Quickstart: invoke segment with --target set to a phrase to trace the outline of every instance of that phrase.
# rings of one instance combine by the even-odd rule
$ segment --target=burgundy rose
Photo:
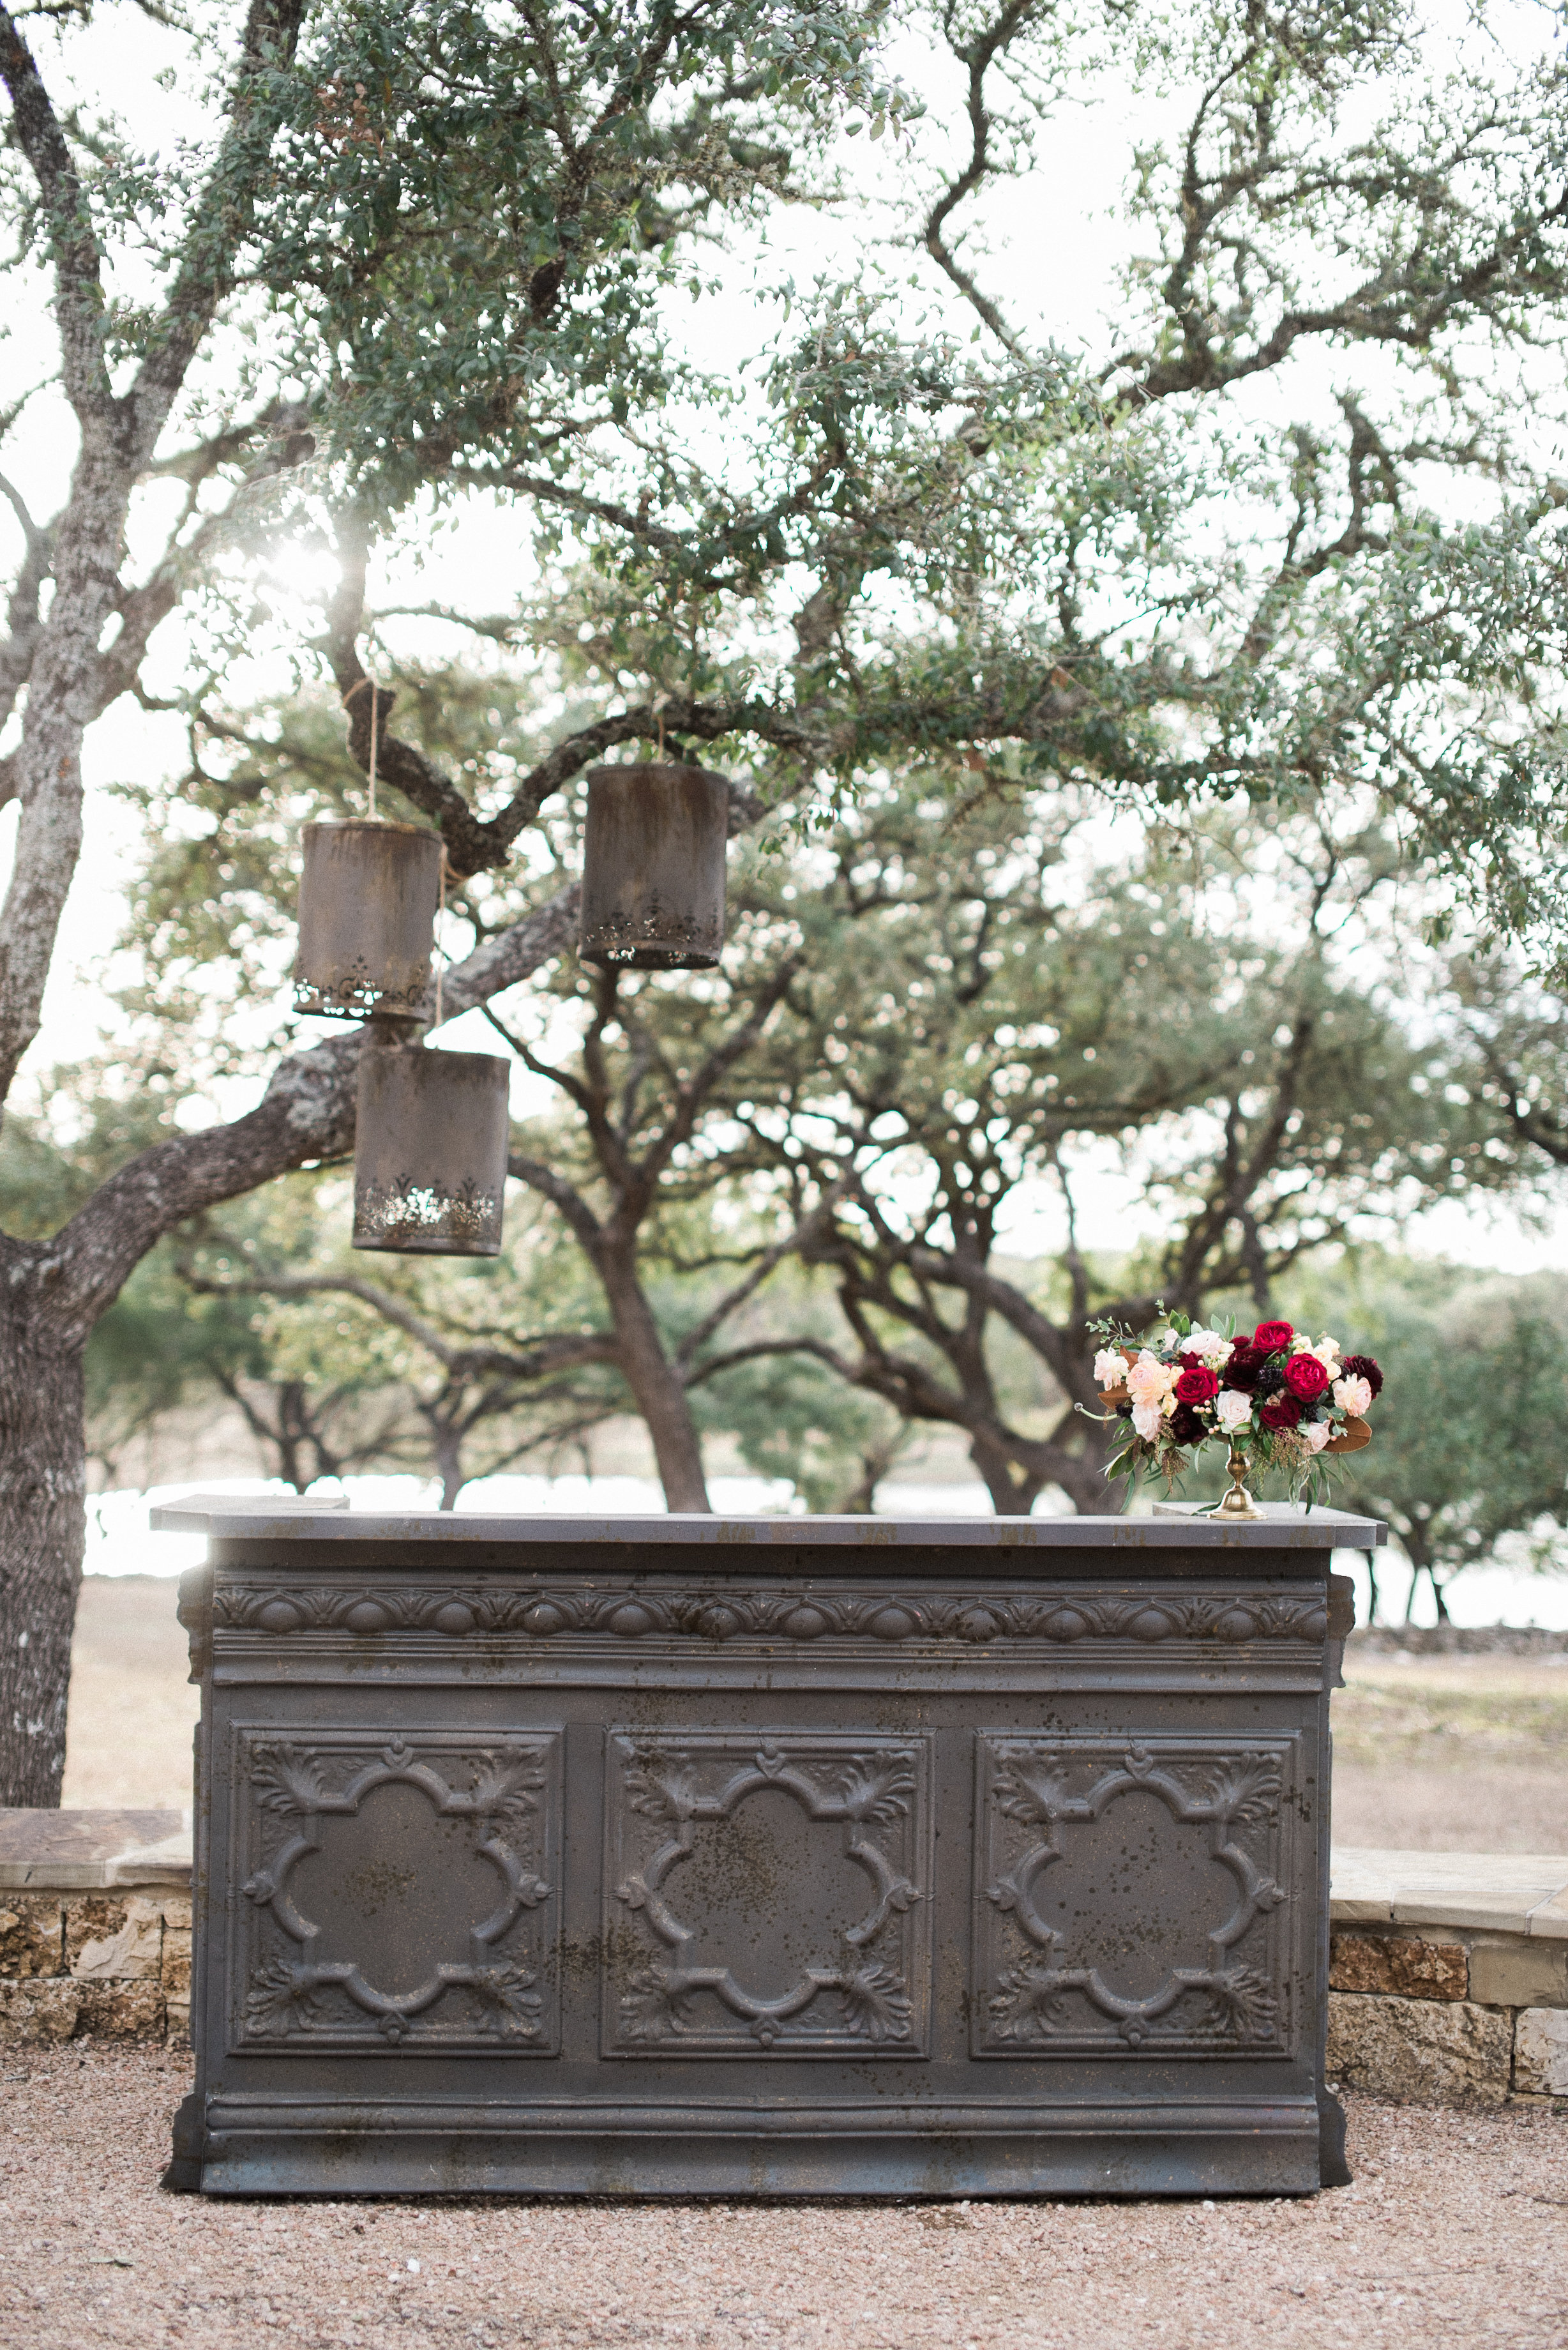
[[[1195,1406],[1211,1399],[1220,1390],[1220,1379],[1213,1371],[1201,1365],[1196,1364],[1182,1371],[1177,1382],[1174,1392],[1179,1405]]]
[[[1290,1345],[1294,1334],[1293,1326],[1285,1321],[1265,1321],[1257,1326],[1251,1344],[1260,1354],[1268,1355],[1282,1351]]]
[[[1261,1424],[1266,1429],[1276,1431],[1296,1427],[1302,1417],[1302,1406],[1293,1396],[1283,1394],[1260,1407],[1258,1415]]]
[[[1179,1402],[1167,1423],[1173,1440],[1179,1445],[1190,1445],[1203,1441],[1211,1431],[1197,1411],[1189,1406]]]
[[[1265,1360],[1249,1342],[1237,1343],[1224,1367],[1222,1384],[1242,1393],[1252,1394]]]
[[[1355,1355],[1344,1359],[1340,1367],[1340,1377],[1345,1378],[1359,1378],[1366,1380],[1374,1398],[1381,1393],[1384,1384],[1384,1376],[1375,1359],[1363,1355]]]
[[[1303,1403],[1312,1401],[1325,1391],[1329,1384],[1328,1373],[1322,1362],[1314,1356],[1303,1354],[1293,1357],[1283,1368],[1284,1382],[1291,1394]]]

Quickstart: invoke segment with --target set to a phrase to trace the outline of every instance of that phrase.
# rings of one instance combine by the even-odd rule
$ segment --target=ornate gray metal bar
[[[915,2194],[1303,2192],[1343,2178],[1342,2126],[1324,2083],[1329,1697],[1350,1612],[1331,1550],[1381,1543],[1382,1527],[1327,1511],[1224,1528],[1176,1510],[1147,1519],[988,1521],[391,1518],[201,1497],[159,1512],[155,1523],[209,1534],[211,1564],[185,1577],[181,1603],[202,1691],[196,1867],[198,2087],[180,2114],[170,2184],[213,2193],[493,2191]]]

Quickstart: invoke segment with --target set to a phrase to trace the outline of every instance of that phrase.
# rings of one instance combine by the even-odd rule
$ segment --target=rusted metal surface
[[[400,1253],[493,1257],[500,1250],[508,1147],[509,1062],[499,1056],[427,1049],[416,1044],[373,1045],[369,1039],[359,1062],[355,1159],[354,1249]]]
[[[1327,1699],[1350,1618],[1329,1545],[1374,1543],[1381,1530],[1330,1513],[1241,1529],[1188,1523],[1145,1557],[1082,1539],[1099,1521],[985,1529],[814,1523],[793,1573],[763,1522],[718,1524],[683,1544],[680,1523],[289,1516],[219,1502],[165,1508],[159,1523],[213,1529],[212,1565],[187,1577],[182,1605],[204,1697],[198,1763],[196,2095],[182,2112],[171,2184],[213,2193],[487,2191],[722,2194],[1303,2193],[1342,2177],[1337,2109],[1322,2079],[1327,1959]]]
[[[724,776],[689,764],[650,764],[599,767],[589,771],[579,952],[588,962],[655,969],[705,968],[717,963],[723,945],[729,785]]]
[[[430,976],[433,928],[439,902],[441,847],[440,837],[421,827],[356,819],[311,823],[303,831],[304,863],[298,901],[298,941],[294,972],[296,1011],[358,1019],[377,1012],[414,1014],[422,1003]]]

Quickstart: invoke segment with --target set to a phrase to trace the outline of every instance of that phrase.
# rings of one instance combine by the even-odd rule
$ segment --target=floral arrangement
[[[1095,1355],[1094,1372],[1110,1412],[1127,1422],[1127,1440],[1107,1465],[1107,1476],[1128,1476],[1151,1466],[1173,1487],[1197,1451],[1209,1440],[1221,1441],[1250,1468],[1282,1471],[1293,1499],[1324,1476],[1322,1456],[1357,1451],[1372,1440],[1366,1415],[1385,1383],[1379,1366],[1367,1355],[1342,1356],[1333,1336],[1310,1337],[1282,1319],[1261,1322],[1250,1336],[1195,1326],[1187,1315],[1174,1313],[1142,1337],[1112,1324],[1095,1326],[1107,1343]]]

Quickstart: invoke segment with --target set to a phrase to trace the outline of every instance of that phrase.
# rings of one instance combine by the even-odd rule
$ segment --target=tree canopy
[[[8,273],[26,356],[0,424],[38,480],[0,479],[15,523],[0,673],[0,802],[16,804],[16,847],[0,927],[0,1096],[34,1046],[89,813],[83,746],[117,708],[192,737],[190,773],[170,762],[164,846],[258,862],[216,801],[279,745],[273,712],[296,684],[335,693],[355,769],[440,827],[471,931],[441,999],[450,1019],[529,980],[570,940],[574,881],[554,864],[551,808],[590,763],[626,746],[704,746],[739,779],[738,817],[783,845],[890,790],[955,807],[971,794],[1092,795],[1176,832],[1224,814],[1328,827],[1347,858],[1404,860],[1410,917],[1485,953],[1514,937],[1548,973],[1562,967],[1562,348],[1568,257],[1564,68],[1549,34],[1511,52],[1390,0],[1332,0],[1309,14],[1240,0],[1181,16],[1142,5],[873,7],[738,0],[555,7],[273,0],[125,15],[86,0],[69,11],[0,12]],[[223,1023],[188,966],[212,1051],[137,1103],[140,1124],[57,1231],[0,1234],[0,1782],[31,1802],[57,1785],[67,1635],[82,1526],[80,1419],[85,1344],[160,1236],[351,1141],[356,1035],[269,1056],[238,1094],[245,1007]],[[1083,329],[1063,336],[1005,236],[1064,203],[1050,151],[1082,109],[1105,130],[1094,156],[1121,226]],[[522,681],[513,712],[454,763],[430,711],[369,676],[416,629],[458,629]],[[488,517],[513,532],[515,579],[433,606],[410,579],[442,533]],[[221,917],[188,914],[198,952]],[[41,1106],[35,1053],[20,1104]]]

